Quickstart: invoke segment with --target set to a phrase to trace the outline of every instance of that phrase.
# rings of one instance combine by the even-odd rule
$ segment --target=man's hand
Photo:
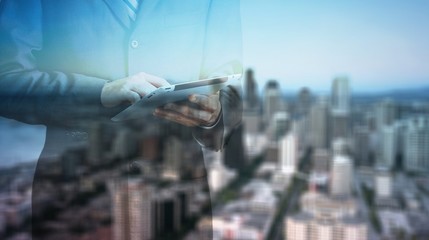
[[[166,86],[170,85],[165,79],[141,72],[135,75],[125,78],[106,83],[103,88],[101,94],[101,102],[103,106],[108,107],[114,107],[124,102],[134,103],[139,100],[145,95],[149,93],[162,86]]]
[[[199,107],[192,107],[187,104],[183,104],[171,103],[167,104],[163,107],[156,109],[154,113],[155,116],[181,124],[189,127],[200,126],[205,126],[209,127],[215,124],[220,114],[221,110],[221,106],[218,94],[206,95],[194,94],[189,96],[188,100],[192,103],[197,105]]]

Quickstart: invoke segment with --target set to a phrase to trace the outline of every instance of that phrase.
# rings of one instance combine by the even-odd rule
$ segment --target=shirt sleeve
[[[37,62],[34,53],[43,50],[42,8],[40,1],[34,0],[27,1],[19,0],[2,0],[0,6],[0,115],[6,117],[33,124],[65,124],[80,118],[89,118],[97,116],[103,110],[100,100],[101,90],[105,83],[104,79],[79,74],[54,71],[45,71],[38,69]]]

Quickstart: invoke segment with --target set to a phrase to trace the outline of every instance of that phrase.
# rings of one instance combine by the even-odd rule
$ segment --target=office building
[[[245,77],[245,84],[246,82],[245,90],[246,88],[245,95],[245,109],[257,109],[259,104],[258,89],[257,84],[254,77],[254,73],[252,69],[248,69],[246,72]]]
[[[376,197],[380,199],[385,198],[391,198],[393,189],[392,177],[390,173],[387,169],[383,168],[379,168],[376,173],[374,177],[375,179],[375,193]]]
[[[282,173],[291,174],[295,173],[298,157],[298,141],[296,136],[294,133],[290,132],[279,141],[279,168]]]
[[[371,165],[370,160],[370,151],[369,147],[370,139],[370,131],[368,127],[366,126],[356,126],[354,129],[354,141],[353,154],[356,164],[360,166],[369,166]]]
[[[395,134],[395,128],[392,126],[384,126],[382,130],[380,131],[381,133],[381,146],[380,150],[381,152],[377,158],[377,166],[382,167],[388,168],[390,169],[395,166],[396,156],[397,150],[397,146],[396,144],[397,142]]]
[[[418,116],[408,120],[407,128],[405,131],[405,145],[404,158],[403,158],[406,170],[411,171],[428,171],[429,169],[429,117]]]
[[[330,128],[331,132],[330,137],[331,139],[340,138],[348,138],[350,133],[349,134],[350,114],[350,93],[349,82],[348,78],[344,77],[339,77],[334,79],[332,87],[331,98],[331,124]]]
[[[279,111],[275,113],[274,114],[271,123],[268,127],[269,135],[269,139],[276,142],[283,137],[290,128],[290,119],[288,113],[283,111]]]
[[[103,163],[105,150],[103,138],[103,131],[104,129],[101,123],[95,122],[91,123],[90,124],[89,129],[88,142],[89,146],[88,147],[88,161],[89,165],[93,166],[97,166]]]
[[[308,88],[302,88],[299,92],[296,104],[295,113],[298,116],[303,116],[307,115],[310,109],[312,98],[310,91]]]
[[[170,136],[165,141],[163,154],[164,162],[163,177],[166,179],[176,180],[180,179],[182,171],[184,159],[183,161],[183,143],[178,137],[174,136]]]
[[[154,236],[153,225],[154,223],[152,217],[154,213],[151,206],[153,201],[154,192],[154,188],[150,185],[143,182],[139,179],[125,179],[123,180],[115,180],[110,182],[109,186],[112,199],[112,210],[113,224],[112,222],[113,236],[113,240],[151,240]]]
[[[166,188],[156,192],[153,196],[152,204],[151,206],[153,214],[152,217],[154,234],[158,236],[162,236],[166,232],[175,232],[180,230],[184,212],[182,212],[182,204],[178,194],[174,190],[170,188]]]
[[[280,88],[278,82],[274,80],[269,80],[271,81],[268,81],[265,87],[264,94],[264,105],[263,109],[264,115],[264,124],[267,125],[270,123],[273,116],[275,112],[279,111],[281,108],[281,100],[282,102]]]
[[[245,110],[247,111],[243,111],[243,114],[242,123],[244,127],[244,130],[246,134],[257,134],[261,132],[261,113],[258,111],[249,111]]]
[[[229,169],[224,165],[223,160],[223,155],[221,151],[217,151],[219,152],[210,152],[210,158],[212,158],[212,161],[207,171],[208,173],[208,181],[210,189],[211,192],[213,196],[221,190],[226,186],[228,185],[228,183],[236,177],[236,171]]]
[[[310,144],[315,148],[329,148],[329,137],[328,133],[329,127],[329,114],[327,100],[324,98],[322,98],[318,101],[311,107],[309,116],[310,128]]]
[[[137,149],[135,136],[134,135],[130,130],[126,128],[122,128],[117,131],[116,135],[112,144],[112,152],[111,157],[116,158],[122,159],[126,159],[133,155]]]
[[[368,239],[368,234],[367,225],[364,220],[357,216],[357,204],[352,198],[346,198],[328,197],[319,193],[310,191],[304,194],[301,200],[302,212],[286,217],[284,222],[285,224],[285,239],[292,240],[341,240],[345,239],[350,240],[363,240]]]
[[[380,102],[377,103],[375,107],[375,122],[377,131],[383,131],[384,127],[393,124],[396,118],[397,113],[396,107],[392,99],[385,99]]]
[[[352,165],[352,161],[349,156],[341,155],[336,155],[333,159],[331,169],[331,179],[330,190],[332,195],[337,196],[350,196],[351,192],[353,174]]]
[[[349,145],[345,138],[337,138],[332,141],[332,150],[333,156],[338,155],[348,155],[349,153]]]
[[[329,163],[330,157],[329,151],[327,149],[319,148],[314,150],[312,160],[313,158],[313,170],[316,172],[320,172],[325,173],[329,172],[330,167]]]
[[[350,111],[350,92],[349,81],[347,77],[338,77],[333,80],[331,96],[331,107],[332,111],[337,112],[342,112],[348,114]]]

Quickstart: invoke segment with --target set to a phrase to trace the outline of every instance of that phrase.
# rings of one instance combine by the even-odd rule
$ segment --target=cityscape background
[[[429,239],[429,94],[429,28],[428,1],[335,1],[309,4],[276,0],[266,1],[242,0],[243,58],[246,69],[242,80],[244,109],[242,125],[237,130],[225,151],[208,153],[202,161],[196,141],[177,128],[161,123],[133,123],[128,126],[112,126],[108,123],[92,123],[88,125],[89,138],[42,165],[40,184],[45,191],[32,198],[42,207],[31,212],[32,180],[36,162],[44,143],[45,126],[31,126],[0,117],[0,239],[15,240],[29,240],[30,214],[35,214],[40,221],[35,227],[41,239],[83,240],[90,239],[120,240],[137,239],[293,239],[347,240],[384,239]],[[208,182],[194,180],[207,174]],[[212,204],[212,217],[208,213]]]

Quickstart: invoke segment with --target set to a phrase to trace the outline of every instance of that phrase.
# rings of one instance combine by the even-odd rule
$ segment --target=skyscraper
[[[281,104],[281,94],[278,82],[274,80],[269,80],[271,81],[268,81],[265,87],[264,96],[264,123],[265,125],[269,124],[271,120],[274,113],[280,110]]]
[[[332,152],[333,156],[340,155],[345,155],[349,154],[349,149],[348,142],[343,138],[337,138],[332,141]]]
[[[369,166],[370,164],[370,153],[369,146],[370,132],[368,127],[366,126],[356,126],[354,129],[354,145],[353,154],[356,164],[362,166]]]
[[[280,140],[279,145],[279,166],[280,170],[282,173],[291,174],[295,173],[298,156],[298,141],[296,135],[293,133],[288,133],[285,137]]]
[[[380,102],[377,103],[375,107],[375,119],[376,127],[377,131],[383,131],[384,126],[393,124],[394,121],[396,117],[396,107],[392,99],[385,99]]]
[[[347,113],[348,114],[350,110],[350,92],[349,81],[347,77],[338,77],[334,79],[332,87],[331,103],[332,111],[337,112]]]
[[[311,94],[309,89],[304,87],[299,91],[296,106],[296,113],[298,116],[302,116],[307,115],[310,109],[311,103]]]
[[[246,84],[245,101],[246,109],[254,109],[258,107],[258,100],[259,102],[257,91],[258,93],[257,84],[254,78],[254,73],[252,69],[248,69],[246,72],[245,76],[246,76],[245,80]]]
[[[171,136],[167,138],[164,147],[163,155],[164,159],[164,167],[163,174],[164,178],[175,180],[179,179],[182,171],[183,157],[183,144],[179,138],[175,136]]]
[[[311,107],[310,112],[309,118],[310,124],[310,139],[311,145],[315,148],[328,148],[329,145],[328,140],[328,134],[329,124],[328,126],[329,116],[328,107],[326,98],[321,98]]]
[[[392,197],[393,188],[392,177],[389,171],[385,168],[378,168],[376,173],[375,176],[375,193],[377,198],[388,198]]]
[[[396,155],[396,143],[395,128],[392,126],[384,126],[382,130],[381,131],[381,147],[380,149],[381,153],[379,157],[377,159],[377,165],[381,167],[384,167],[389,169],[393,167],[395,165]]]
[[[351,159],[347,156],[343,155],[336,155],[333,159],[331,170],[331,185],[330,190],[332,195],[339,196],[350,196],[351,192],[353,171],[352,168],[352,163]]]
[[[409,120],[405,134],[405,147],[404,158],[405,168],[409,171],[428,171],[429,169],[429,117],[425,116],[426,117],[421,116],[415,117]]]
[[[330,155],[328,149],[318,148],[313,151],[313,158],[312,156],[313,162],[313,170],[317,172],[328,173],[329,171],[329,163]]]
[[[113,240],[150,240],[154,237],[152,217],[153,217],[152,204],[154,189],[151,185],[146,184],[139,179],[120,179],[109,182],[109,186],[112,198],[113,231]]]
[[[339,77],[334,79],[332,87],[331,104],[331,139],[340,138],[338,137],[345,138],[349,137],[350,105],[350,95],[349,82],[348,78],[344,77]]]
[[[272,120],[269,126],[268,127],[270,140],[275,141],[277,141],[283,137],[290,128],[290,121],[288,113],[283,111],[278,111],[280,112],[277,112],[273,115]]]
[[[90,123],[89,132],[90,132],[88,142],[89,143],[88,150],[88,159],[89,165],[93,166],[97,166],[103,162],[103,154],[105,151],[104,147],[103,134],[103,128],[102,124],[97,122],[92,122],[94,123]]]

